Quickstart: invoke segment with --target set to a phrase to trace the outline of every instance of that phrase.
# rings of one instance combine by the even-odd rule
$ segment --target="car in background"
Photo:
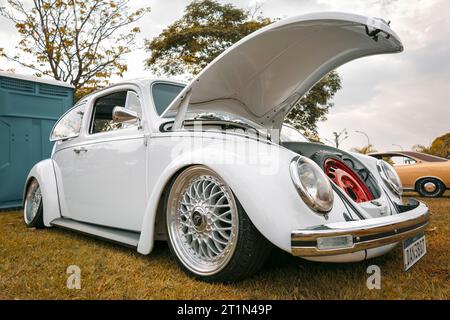
[[[446,190],[450,188],[450,161],[447,159],[423,153],[411,151],[393,151],[395,152],[375,153],[369,155],[386,161],[393,165],[402,182],[404,190],[410,190],[417,191],[422,197],[441,197]]]

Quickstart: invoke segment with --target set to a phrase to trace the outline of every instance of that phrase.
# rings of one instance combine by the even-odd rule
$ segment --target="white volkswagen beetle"
[[[401,198],[402,186],[394,170],[386,162],[309,142],[291,127],[281,127],[286,113],[324,75],[346,62],[369,55],[400,52],[403,48],[398,37],[383,20],[342,13],[321,13],[291,18],[274,23],[246,37],[225,51],[188,84],[165,80],[143,79],[121,83],[94,93],[81,100],[55,124],[50,139],[55,142],[51,158],[37,163],[29,173],[24,192],[24,219],[28,227],[60,227],[78,231],[136,248],[140,254],[150,254],[155,240],[167,240],[171,251],[180,265],[188,274],[206,281],[235,281],[250,276],[262,266],[273,245],[296,256],[315,261],[338,262],[360,261],[384,254],[404,239],[405,269],[409,267],[425,253],[424,230],[428,223],[428,207],[414,199],[404,206]]]

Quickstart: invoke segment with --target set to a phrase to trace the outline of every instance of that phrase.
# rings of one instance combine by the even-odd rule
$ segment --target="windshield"
[[[280,138],[281,142],[310,142],[307,138],[291,125],[283,124],[280,135]]]
[[[183,85],[164,82],[154,83],[152,86],[152,93],[153,101],[155,106],[156,112],[160,115],[165,111],[170,104],[177,96],[181,92],[184,87]]]

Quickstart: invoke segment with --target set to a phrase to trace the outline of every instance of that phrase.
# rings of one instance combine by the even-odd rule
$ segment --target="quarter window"
[[[83,116],[84,116],[86,107],[86,102],[76,105],[63,116],[57,123],[54,127],[51,134],[50,139],[52,141],[63,140],[76,137],[79,135],[81,128]]]

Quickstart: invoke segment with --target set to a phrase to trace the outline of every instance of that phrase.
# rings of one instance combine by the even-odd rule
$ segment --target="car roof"
[[[387,152],[381,152],[368,154],[371,156],[378,157],[385,156],[402,155],[408,157],[414,158],[425,162],[444,162],[448,161],[447,159],[419,152],[413,151],[391,151]]]
[[[79,101],[80,102],[85,100],[91,96],[100,92],[107,89],[126,84],[140,84],[145,86],[157,82],[167,82],[179,85],[183,85],[184,86],[188,83],[184,81],[179,79],[173,79],[161,77],[162,78],[150,77],[142,77],[140,78],[135,78],[127,80],[123,80],[112,84],[108,86],[94,91],[82,97]]]

